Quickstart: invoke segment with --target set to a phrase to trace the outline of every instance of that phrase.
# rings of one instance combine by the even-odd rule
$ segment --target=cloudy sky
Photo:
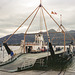
[[[39,5],[40,1],[41,0],[0,0],[0,38],[7,35],[12,34],[17,28],[29,15],[29,13],[30,15],[32,11]],[[67,30],[75,30],[75,0],[42,0],[42,4],[47,10],[51,15],[51,11],[57,12],[57,15],[52,15],[59,24],[60,24],[60,14],[62,14],[62,19],[64,27],[66,27]],[[47,12],[44,12],[47,22],[48,29],[53,29],[51,28],[56,29],[59,27],[49,18],[49,16],[45,13]],[[35,20],[32,25],[31,30],[34,30],[39,29],[35,26],[39,26],[40,22],[39,24],[39,18],[40,20],[39,15],[40,14],[39,11],[36,17],[38,18],[35,18]],[[31,20],[33,16],[28,20],[29,21],[25,23],[20,29],[17,33],[25,32],[26,29],[29,24],[29,23]]]

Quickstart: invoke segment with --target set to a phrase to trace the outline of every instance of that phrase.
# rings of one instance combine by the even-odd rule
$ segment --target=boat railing
[[[31,42],[26,42],[25,45],[39,45],[39,43]],[[49,45],[46,43],[46,42],[42,44],[44,45]],[[21,45],[24,45],[24,43],[21,43]]]

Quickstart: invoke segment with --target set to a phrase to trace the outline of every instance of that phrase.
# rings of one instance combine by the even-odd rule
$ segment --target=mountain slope
[[[53,41],[53,43],[55,43],[59,45],[63,45],[64,43],[63,44],[64,36],[62,33],[55,33],[57,34],[53,33],[49,33],[51,41],[54,36],[55,36],[55,37]],[[7,43],[10,44],[20,44],[21,40],[25,39],[24,38],[24,34],[22,33],[18,34],[14,34],[11,38]],[[35,38],[35,34],[27,34],[26,37],[26,42],[34,42]],[[67,35],[66,38],[66,44],[70,43],[72,40],[67,31],[66,34]],[[44,39],[47,43],[48,41],[48,40],[46,32],[43,32]],[[0,38],[1,41],[4,41],[4,39],[6,39],[11,35],[8,35],[2,38]],[[71,34],[75,39],[75,37],[74,33],[75,34],[73,30],[73,34],[72,31]],[[56,32],[56,31],[52,29],[50,30],[48,31],[50,32]],[[1,42],[0,43],[1,45]]]

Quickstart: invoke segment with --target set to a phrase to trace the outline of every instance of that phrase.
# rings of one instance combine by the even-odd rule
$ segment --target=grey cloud
[[[12,29],[16,29],[31,13],[39,4],[40,0],[6,0],[8,1],[4,0],[0,0],[0,9],[1,7],[0,12],[0,27],[1,29],[2,27],[1,32],[9,34],[10,33],[6,30],[9,29],[9,27]],[[57,20],[58,19],[60,18],[60,13],[63,15],[63,19],[61,20],[63,20],[63,24],[65,27],[69,27],[72,26],[71,29],[74,29],[75,21],[74,22],[75,18],[75,0],[42,0],[43,7],[44,6],[46,7],[50,14],[51,11],[53,11],[57,12],[57,16],[59,16],[59,18],[56,19],[55,17],[53,16],[56,20],[59,24],[59,20]],[[57,27],[53,21],[49,18],[48,19],[48,15],[46,15],[46,17],[48,28],[52,28],[51,27],[55,28]],[[37,16],[37,19],[34,20],[33,25],[35,27],[30,27],[33,28],[29,30],[32,30],[37,27],[37,30],[40,28],[36,26],[38,25],[39,26],[37,23],[39,19]],[[25,26],[28,26],[31,20],[31,19],[33,16],[25,23],[24,27]],[[66,28],[69,30],[70,30],[70,28]],[[3,29],[4,27],[5,29],[5,30]]]

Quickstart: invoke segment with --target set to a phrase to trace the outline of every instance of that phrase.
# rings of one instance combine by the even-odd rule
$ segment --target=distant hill
[[[47,32],[57,32],[53,29],[51,29]]]
[[[68,32],[72,33],[75,33],[75,30],[71,30]]]
[[[57,34],[53,33],[49,33],[51,41],[54,36],[55,36],[54,40],[53,41],[52,40],[53,44],[63,45],[64,43],[64,37],[62,33],[55,33]],[[21,34],[14,34],[11,38],[7,43],[10,44],[20,44],[21,40],[25,39],[24,38],[24,33],[19,33]],[[35,34],[27,34],[26,37],[26,42],[34,42],[35,38]],[[66,44],[69,44],[72,40],[68,33],[66,33]],[[44,39],[47,43],[48,41],[47,33],[45,32],[43,32]],[[71,30],[73,31],[69,31],[70,34],[71,32],[71,34],[75,39],[75,31]],[[11,35],[8,35],[2,38],[0,38],[1,41],[4,41],[4,39],[6,39]],[[48,31],[50,32],[57,32],[53,29],[52,29],[50,30]],[[72,34],[72,32],[73,32],[73,33]],[[1,45],[1,42],[0,43]]]

